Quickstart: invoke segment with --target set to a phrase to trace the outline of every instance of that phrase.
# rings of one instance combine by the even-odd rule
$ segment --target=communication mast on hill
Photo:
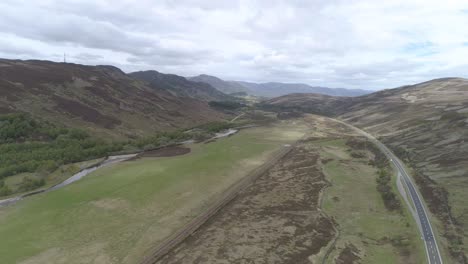
[[[66,53],[64,53],[64,55],[63,62],[66,63]]]

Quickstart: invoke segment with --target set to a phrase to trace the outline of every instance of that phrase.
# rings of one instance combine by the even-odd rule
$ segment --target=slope
[[[467,197],[466,190],[468,183],[468,80],[459,78],[445,78],[430,81],[419,84],[381,91],[368,95],[353,98],[333,97],[313,95],[289,95],[264,102],[268,107],[282,111],[291,110],[311,112],[334,116],[361,128],[377,136],[413,169],[413,175],[432,213],[439,221],[439,231],[444,237],[442,242],[455,262],[460,263],[468,263],[465,252],[468,252],[468,209],[465,204]]]
[[[316,114],[328,115],[335,115],[342,112],[353,103],[354,98],[348,97],[341,97],[312,93],[294,93],[270,99],[260,103],[261,107],[278,111],[299,111]]]
[[[223,115],[210,108],[207,103],[191,98],[175,96],[164,89],[156,89],[148,87],[145,83],[131,78],[119,69],[112,66],[88,66],[75,64],[33,60],[25,61],[0,59],[0,114],[24,112],[48,121],[60,123],[70,127],[77,127],[85,129],[96,135],[118,137],[131,137],[144,135],[157,131],[164,131],[193,126],[210,121],[220,119]]]
[[[232,99],[231,97],[216,89],[209,84],[201,82],[197,82],[188,80],[184,77],[172,74],[165,74],[152,70],[150,71],[143,71],[130,73],[129,76],[136,79],[146,82],[151,87],[157,90],[165,90],[178,97],[185,97],[197,99],[205,101],[219,101]]]
[[[287,83],[273,82],[263,83],[241,82],[233,82],[241,85],[245,87],[249,90],[251,94],[258,96],[269,97],[276,97],[285,95],[293,93],[313,93],[336,96],[358,96],[370,93],[371,91],[359,89],[332,88],[325,87],[311,86],[306,84],[298,83]]]
[[[187,78],[188,80],[196,82],[200,82],[209,84],[218,90],[224,93],[228,94],[242,92],[248,92],[247,88],[235,82],[225,81],[217,77],[204,74],[196,76]]]
[[[468,210],[466,206],[468,179],[468,80],[457,78],[446,78],[380,92],[360,98],[339,117],[344,120],[365,129],[373,134],[377,135],[414,169],[413,175],[432,213],[440,220],[441,230],[447,242],[450,255],[459,263],[468,263],[467,257],[464,252],[468,252]]]

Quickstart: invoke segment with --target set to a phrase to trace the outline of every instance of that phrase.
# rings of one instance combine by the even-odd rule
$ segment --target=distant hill
[[[220,91],[224,93],[229,94],[243,92],[248,92],[249,90],[245,87],[242,85],[235,82],[225,81],[217,77],[204,74],[193,77],[188,77],[187,79],[191,81],[200,82],[209,84]]]
[[[233,99],[221,91],[216,89],[208,83],[192,81],[180,76],[172,74],[165,74],[152,70],[148,71],[143,71],[128,73],[131,77],[148,83],[149,86],[158,89],[164,89],[176,96],[181,97],[188,97],[205,101],[219,101]]]
[[[449,251],[456,263],[467,263],[467,257],[463,252],[468,252],[468,210],[466,206],[468,183],[468,80],[460,78],[444,78],[413,85],[379,91],[371,94],[358,97],[344,97],[322,96],[315,94],[301,95],[293,94],[271,99],[264,103],[267,107],[281,111],[302,111],[327,115],[336,117],[366,130],[378,136],[414,169],[414,177],[432,213],[444,224],[442,233],[449,242]]]
[[[311,93],[295,93],[291,94],[285,95],[267,100],[261,103],[262,107],[277,111],[297,111],[332,116],[342,113],[352,104],[353,100],[351,97],[342,97]]]
[[[77,127],[86,129],[96,135],[119,137],[135,136],[150,134],[156,131],[165,131],[188,127],[220,119],[223,115],[208,106],[207,102],[195,99],[195,95],[186,97],[165,88],[170,86],[179,88],[187,81],[183,78],[170,75],[162,78],[160,86],[155,83],[150,86],[144,82],[135,79],[113,66],[89,66],[74,64],[32,60],[25,61],[0,59],[0,114],[21,112],[25,112],[48,121],[60,123],[70,127]],[[201,87],[203,98],[209,99],[226,97],[211,87]]]
[[[358,96],[371,93],[371,91],[359,89],[330,88],[324,87],[317,87],[299,83],[282,83],[276,82],[258,83],[239,81],[226,81],[214,76],[207,75],[203,74],[198,76],[186,78],[189,80],[206,83],[223,92],[228,94],[232,93],[245,92],[252,95],[271,98],[294,93],[312,93],[339,96]]]
[[[237,81],[233,83],[239,84],[245,87],[249,90],[251,94],[258,96],[269,97],[276,97],[288,94],[295,93],[312,93],[329,95],[338,96],[358,96],[371,93],[371,91],[359,89],[332,88],[312,86],[306,84],[296,83],[283,83],[275,82],[261,83],[243,82]]]

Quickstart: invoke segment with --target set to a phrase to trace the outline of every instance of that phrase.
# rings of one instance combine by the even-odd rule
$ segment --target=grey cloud
[[[71,58],[81,63],[97,64],[104,62],[117,65],[127,71],[153,68],[178,74],[196,74],[204,72],[228,79],[241,79],[257,81],[273,81],[306,82],[313,85],[325,85],[341,87],[385,88],[427,78],[458,75],[468,76],[463,58],[467,55],[462,49],[459,57],[449,53],[453,46],[443,44],[452,28],[422,25],[418,14],[410,17],[404,15],[418,10],[418,5],[414,5],[415,10],[395,8],[395,1],[350,0],[289,0],[227,1],[195,0],[170,0],[152,1],[104,0],[100,1],[84,0],[50,1],[3,0],[0,4],[0,34],[17,36],[16,43],[0,43],[0,54],[25,57],[60,59],[60,50],[72,51]],[[438,58],[430,54],[423,59],[411,52],[402,53],[402,49],[409,43],[431,41],[440,53]],[[459,10],[441,9],[433,3],[428,3],[423,6],[441,17],[434,18],[435,23],[444,23],[449,17],[463,14]],[[468,38],[468,30],[465,35],[455,31],[449,39],[461,43]],[[406,17],[404,21],[400,23],[401,17]],[[461,23],[465,18],[458,17]]]
[[[84,53],[80,53],[76,55],[71,56],[73,57],[72,58],[82,61],[90,61],[94,60],[94,61],[103,59],[104,57],[100,55],[94,54]]]

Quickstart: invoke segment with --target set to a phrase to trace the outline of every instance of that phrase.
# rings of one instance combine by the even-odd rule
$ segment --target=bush
[[[204,130],[204,131],[214,133],[234,127],[234,124],[227,122],[212,122],[205,124],[198,127],[197,128]]]
[[[41,178],[42,179],[35,179],[28,177],[24,177],[22,181],[19,186],[19,190],[22,191],[28,191],[33,190],[37,188],[45,185],[45,180]]]
[[[19,113],[21,114],[9,114],[0,116],[0,142],[13,142],[24,139],[29,137],[36,131],[38,127],[38,123],[32,119],[26,114]]]
[[[10,188],[8,186],[4,185],[5,186],[0,187],[0,196],[6,196],[11,194],[12,192]]]
[[[232,101],[210,101],[209,104],[210,107],[225,110],[235,110],[246,106],[247,105],[238,102]]]
[[[377,184],[377,189],[381,196],[387,209],[391,211],[397,210],[401,210],[401,207],[400,202],[397,197],[394,193],[391,186],[391,176],[389,172],[385,169],[380,169],[378,172],[378,176],[376,180]]]

